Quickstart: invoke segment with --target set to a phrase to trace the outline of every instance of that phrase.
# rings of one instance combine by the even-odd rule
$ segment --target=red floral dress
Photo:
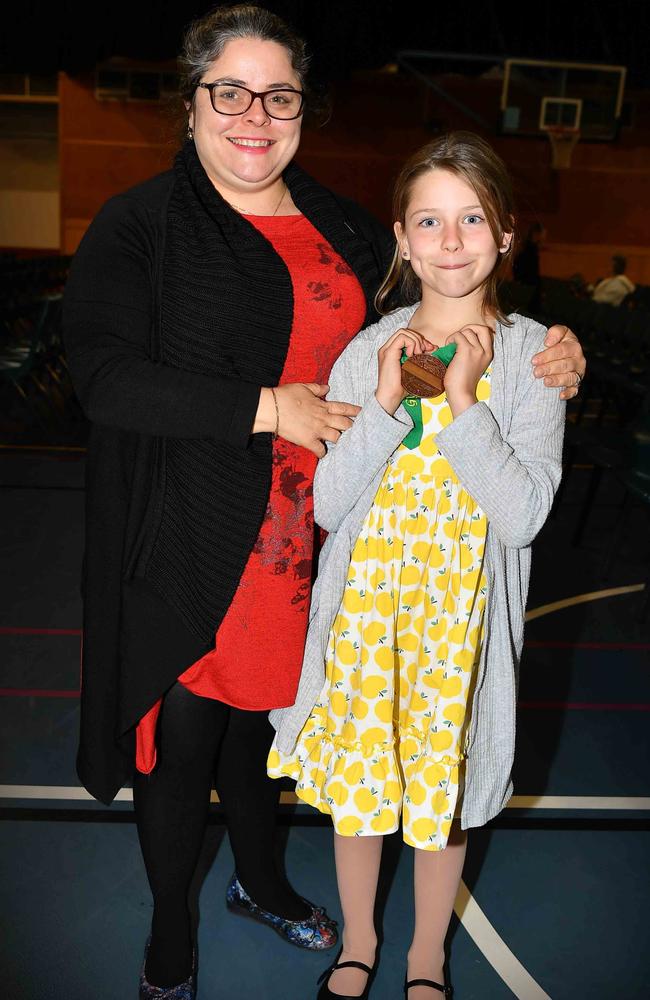
[[[279,437],[273,444],[272,484],[265,518],[231,604],[215,635],[215,646],[178,678],[192,693],[247,710],[265,710],[293,705],[302,663],[314,566],[313,478],[317,460],[312,453]],[[289,346],[280,384],[300,381],[326,383],[334,361],[363,324],[367,304],[356,275],[305,217],[301,215],[274,217],[248,216],[249,221],[266,237],[287,265],[293,284],[294,314]],[[155,729],[162,699],[138,723],[136,738],[136,767],[141,773],[150,773],[156,762]]]

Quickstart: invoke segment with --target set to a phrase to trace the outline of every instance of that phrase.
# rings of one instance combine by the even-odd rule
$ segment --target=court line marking
[[[0,444],[0,451],[28,451],[62,453],[81,453],[85,454],[88,449],[84,446],[58,446],[43,444],[34,444],[30,445],[22,444],[6,444]]]
[[[524,642],[524,648],[535,649],[568,649],[591,650],[602,650],[606,651],[623,649],[628,650],[650,650],[650,643],[606,642],[583,642],[557,641],[549,640],[545,641],[533,640],[528,640]]]
[[[484,913],[462,880],[453,909],[479,949],[500,977],[519,1000],[552,1000],[530,974],[506,944]],[[578,809],[649,808],[650,798],[625,799],[620,797],[562,796],[513,796],[506,808],[550,809],[555,808],[569,808]],[[636,592],[644,589],[644,584],[608,589],[579,595],[532,609],[526,613],[525,620],[529,621],[578,604],[613,596]]]
[[[612,651],[621,650],[645,651],[650,649],[650,643],[608,642],[574,642],[561,640],[557,641],[549,640],[525,640],[524,649],[566,649]],[[82,629],[76,628],[33,627],[19,626],[0,626],[0,636],[69,636],[82,637]]]
[[[600,703],[594,702],[579,702],[534,700],[536,701],[521,701],[517,703],[517,708],[525,710],[590,710],[613,711],[650,711],[650,703],[644,702],[628,702],[618,703],[604,702]]]
[[[645,590],[645,583],[605,589],[577,595],[531,609],[525,613],[525,621],[530,621],[547,614],[580,604],[613,596],[617,596]]]
[[[529,809],[552,810],[564,809],[585,810],[650,810],[650,797],[566,796],[532,795],[514,795],[505,808],[512,809]],[[0,788],[0,798],[67,801],[95,801],[88,791],[80,786],[55,786],[2,784]],[[301,804],[294,792],[283,791],[280,797],[281,804]],[[122,788],[115,797],[116,802],[132,802],[132,788]],[[220,802],[216,792],[212,789],[211,802],[216,803]]]
[[[16,491],[50,491],[85,492],[85,487],[72,485],[34,484],[19,484],[4,482],[0,482],[0,490]]]
[[[0,626],[0,635],[61,635],[82,637],[82,629],[60,628],[53,628]]]
[[[554,711],[581,711],[586,710],[620,712],[635,711],[646,712],[650,711],[650,703],[642,702],[634,702],[612,703],[529,700],[517,702],[517,708],[521,710]],[[18,697],[33,698],[66,699],[79,699],[81,694],[80,689],[44,689],[0,688],[0,698]]]
[[[80,689],[54,689],[52,690],[42,689],[0,688],[0,697],[21,697],[44,698],[74,698],[78,699],[80,696]]]
[[[512,809],[543,809],[547,810],[562,809],[585,810],[650,810],[650,796],[570,796],[548,795],[513,795],[505,808]]]
[[[498,933],[474,898],[462,879],[454,906],[456,914],[470,936],[499,976],[519,1000],[552,1000],[542,988],[525,968]]]
[[[511,989],[517,1000],[552,1000],[525,968],[510,949],[486,916],[462,879],[454,908],[459,919],[479,949],[505,984]],[[650,798],[575,796],[513,796],[505,808],[552,809],[650,809]],[[53,786],[0,786],[0,797],[36,798],[45,796],[50,798],[86,800],[93,799],[84,788]],[[533,609],[525,615],[527,621],[580,603],[643,590],[644,584],[619,588],[612,588],[559,601]],[[115,798],[119,801],[132,801],[132,789],[121,789]],[[297,801],[294,793],[283,792],[280,797],[281,802]],[[210,801],[219,801],[213,790]]]
[[[525,615],[525,621],[530,621],[548,614],[579,604],[614,596],[619,596],[642,591],[646,588],[644,583],[629,585],[580,594],[528,610]],[[82,629],[50,629],[7,627],[0,626],[0,634],[54,634],[77,635],[81,636]],[[648,648],[648,644],[596,644],[587,643],[583,644],[568,644],[580,648]],[[543,644],[531,642],[530,647],[540,646]]]

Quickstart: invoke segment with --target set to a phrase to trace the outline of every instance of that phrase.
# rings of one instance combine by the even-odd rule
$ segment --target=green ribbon
[[[413,421],[413,427],[402,441],[402,445],[411,450],[420,445],[423,433],[423,423],[421,401],[420,397],[408,396],[403,400],[403,404],[407,410]]]
[[[421,398],[417,396],[408,396],[402,401],[412,419],[414,425],[402,442],[405,447],[412,450],[419,446],[423,433],[423,424]],[[431,356],[439,358],[447,367],[456,352],[456,343],[451,343],[431,352]],[[407,354],[403,349],[401,360],[402,365],[407,359]]]

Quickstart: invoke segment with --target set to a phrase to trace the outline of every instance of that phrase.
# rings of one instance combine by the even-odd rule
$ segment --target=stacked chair
[[[0,403],[4,414],[12,414],[15,424],[30,426],[36,424],[46,435],[46,441],[67,429],[71,420],[78,420],[79,412],[69,378],[61,341],[61,300],[71,258],[62,256],[25,259],[0,256]]]
[[[631,522],[630,513],[633,505],[641,505],[650,516],[650,296],[643,287],[617,308],[580,297],[571,281],[543,278],[540,310],[532,317],[549,326],[557,322],[568,324],[580,338],[587,360],[587,374],[575,403],[569,405],[565,437],[564,474],[554,509],[560,504],[573,468],[579,464],[591,468],[588,483],[581,501],[572,537],[573,546],[581,546],[604,476],[616,482],[622,495],[622,502],[603,547],[603,579],[609,577]],[[639,618],[644,620],[650,607],[650,571],[646,577]],[[639,544],[650,546],[650,532],[645,532]],[[515,289],[514,295],[522,302],[522,291]],[[525,304],[518,307],[526,315]],[[511,301],[516,301],[507,289]]]

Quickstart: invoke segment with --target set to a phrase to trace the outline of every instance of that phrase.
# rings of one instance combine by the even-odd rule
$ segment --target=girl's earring
[[[194,135],[192,126],[188,123],[187,134],[187,138],[190,142],[194,140]]]

